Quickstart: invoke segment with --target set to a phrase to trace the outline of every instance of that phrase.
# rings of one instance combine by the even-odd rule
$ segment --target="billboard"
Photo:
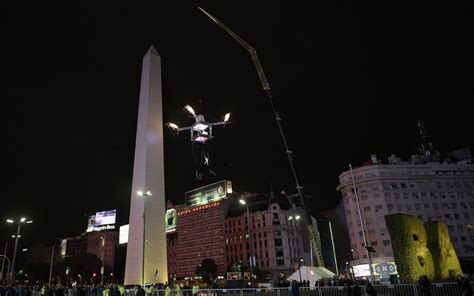
[[[185,192],[185,206],[192,206],[201,205],[209,203],[214,202],[221,199],[226,197],[228,193],[232,193],[232,185],[231,181],[224,180],[211,184]]]
[[[123,244],[128,243],[129,229],[129,224],[121,226],[120,225],[119,232],[119,244]]]
[[[382,262],[380,263],[376,263],[372,264],[372,270],[374,275],[379,275],[385,278],[387,278],[392,274],[397,274],[397,271],[396,267],[395,262]],[[360,265],[356,265],[352,266],[354,274],[357,277],[370,276],[370,273],[369,264],[358,264]]]
[[[61,258],[64,258],[66,256],[67,252],[66,253],[67,249],[67,239],[62,239],[61,241],[60,254]]]
[[[95,226],[97,226],[110,225],[115,224],[116,218],[116,210],[108,210],[110,211],[97,212],[95,216]]]
[[[105,230],[115,229],[114,223],[115,225],[116,221],[116,210],[111,210],[107,211],[97,212],[95,213],[97,214],[89,216],[88,221],[86,232],[98,231]]]
[[[175,209],[168,209],[165,214],[165,225],[166,233],[170,233],[176,231],[177,218],[177,214]]]
[[[88,222],[86,232],[90,232],[94,231],[95,225],[95,215],[91,215],[90,217],[89,215]]]

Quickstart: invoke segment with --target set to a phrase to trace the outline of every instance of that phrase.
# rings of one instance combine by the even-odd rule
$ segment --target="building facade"
[[[289,206],[285,207],[286,203],[279,203],[276,198],[262,198],[258,196],[249,196],[247,200],[249,208],[249,215],[251,228],[249,231],[246,208],[241,205],[235,203],[224,222],[226,260],[229,265],[236,264],[241,265],[248,270],[249,260],[253,251],[254,267],[262,272],[261,276],[263,280],[277,279],[280,273],[287,275],[294,271],[300,265],[309,264],[309,254],[304,247],[302,225],[302,215],[297,211],[291,210]],[[253,250],[250,247],[250,240],[253,244]]]
[[[192,207],[176,206],[177,217],[176,231],[167,234],[168,248],[168,266],[170,278],[182,278],[194,276],[196,268],[204,259],[209,258],[215,260],[218,270],[218,275],[225,276],[231,265],[240,265],[242,271],[249,271],[250,257],[254,256],[254,267],[268,280],[277,278],[280,273],[287,275],[295,270],[299,264],[310,265],[309,241],[305,244],[306,233],[300,209],[294,210],[286,203],[271,197],[253,194],[244,196],[247,203],[245,207],[239,201],[243,196],[232,195],[225,199],[208,204]],[[250,224],[247,218],[246,206],[249,207]],[[251,240],[253,245],[253,251],[250,247]]]
[[[385,263],[394,261],[391,242],[385,221],[385,215],[397,213],[402,213],[416,216],[423,221],[437,221],[444,222],[447,226],[455,249],[459,257],[474,257],[474,233],[471,229],[474,222],[474,164],[469,160],[454,163],[442,162],[421,162],[415,156],[409,161],[404,161],[392,155],[388,160],[388,164],[380,164],[373,155],[372,161],[361,167],[353,169],[354,180],[358,195],[362,218],[368,243],[376,252],[372,255],[373,263]],[[343,198],[343,202],[353,257],[350,265],[367,264],[368,260],[364,245],[362,229],[350,169],[340,175],[337,190],[341,192]]]

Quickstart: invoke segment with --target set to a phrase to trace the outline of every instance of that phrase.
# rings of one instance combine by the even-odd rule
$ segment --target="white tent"
[[[290,275],[287,279],[287,280],[291,282],[293,280],[300,281],[300,271],[301,273],[301,281],[305,280],[310,282],[310,287],[314,287],[317,280],[330,280],[334,278],[335,274],[326,268],[322,267],[301,266],[299,270],[297,270]]]

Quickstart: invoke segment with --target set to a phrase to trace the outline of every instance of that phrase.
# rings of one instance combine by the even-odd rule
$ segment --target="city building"
[[[353,257],[350,263],[353,266],[366,265],[368,271],[368,257],[364,248],[363,227],[369,244],[376,251],[372,254],[373,264],[380,264],[393,263],[394,259],[390,237],[385,222],[385,215],[397,213],[402,213],[417,216],[423,221],[441,221],[447,225],[453,244],[459,258],[474,258],[474,232],[472,226],[474,219],[474,199],[473,195],[474,181],[474,165],[471,157],[462,159],[436,159],[424,156],[415,155],[408,161],[404,161],[393,155],[388,158],[388,163],[382,163],[374,156],[361,167],[353,168],[354,183],[357,190],[360,208],[358,207],[350,169],[339,175],[339,184],[336,190],[341,191]],[[361,210],[362,228],[358,208]]]
[[[101,261],[103,260],[106,274],[113,273],[115,269],[115,255],[116,247],[118,244],[118,237],[119,233],[115,230],[111,230],[107,231],[93,232],[87,234],[87,245],[86,252],[92,254],[96,255]]]
[[[255,268],[263,273],[262,280],[277,280],[280,274],[289,275],[301,265],[310,265],[310,254],[306,220],[301,209],[292,207],[286,196],[273,194],[266,195],[249,194],[245,196],[235,197],[230,201],[229,208],[224,224],[226,261],[228,265],[236,264],[241,265],[248,270],[249,260],[253,253]],[[240,203],[240,199],[244,199],[249,208],[250,230],[245,206]],[[253,244],[253,249],[250,248],[250,240]]]
[[[279,195],[238,194],[234,193],[225,198],[208,203],[194,206],[179,205],[175,207],[177,215],[177,224],[175,230],[167,233],[168,257],[168,267],[170,279],[191,277],[195,276],[196,267],[205,259],[209,258],[215,260],[219,276],[225,276],[233,264],[240,265],[242,271],[248,272],[250,259],[253,252],[255,270],[268,280],[277,279],[280,274],[288,275],[301,265],[310,265],[310,253],[307,226],[301,209],[292,207],[285,196]],[[249,210],[250,224],[250,230],[247,216],[247,205]],[[239,200],[245,200],[246,204],[242,204]],[[253,251],[250,246],[250,240],[253,244]]]
[[[115,268],[115,250],[118,243],[118,231],[114,230],[104,230],[106,231],[85,232],[77,236],[60,239],[56,244],[46,245],[42,243],[31,246],[28,250],[26,260],[26,265],[30,264],[43,263],[50,264],[53,245],[54,245],[53,265],[58,264],[68,257],[82,255],[89,253],[97,256],[101,262],[103,257],[105,272],[109,273],[113,273]]]
[[[203,259],[213,259],[217,266],[217,271],[219,275],[225,274],[227,268],[225,259],[223,235],[224,235],[223,224],[225,209],[225,200],[222,200],[189,208],[183,208],[177,211],[177,216],[178,222],[176,228],[176,232],[169,235],[168,245],[171,245],[171,250],[169,258],[170,274],[177,278],[190,277],[195,275],[196,267],[201,263]]]

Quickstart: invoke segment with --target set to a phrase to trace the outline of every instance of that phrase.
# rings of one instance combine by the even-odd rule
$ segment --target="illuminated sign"
[[[95,216],[95,226],[110,225],[115,224],[116,218],[116,210],[111,210],[109,211],[97,212]]]
[[[165,218],[165,225],[166,233],[170,233],[175,231],[176,230],[177,218],[177,214],[175,209],[169,209],[166,211]]]
[[[206,186],[189,191],[185,193],[185,205],[189,207],[190,206],[204,205],[205,204],[211,203],[226,197],[228,193],[232,193],[232,185],[231,181],[224,180]]]
[[[385,277],[389,277],[389,275],[393,274],[397,274],[397,272],[395,262],[382,262],[384,263],[380,263],[372,264],[373,270],[373,274],[376,275],[380,275]],[[354,272],[354,276],[359,277],[370,276],[370,273],[369,264],[360,264],[352,267]]]
[[[90,217],[89,215],[88,222],[86,232],[90,232],[94,231],[95,225],[95,215],[91,215]]]
[[[215,203],[206,204],[201,206],[197,206],[192,208],[183,210],[177,213],[178,217],[179,216],[185,215],[197,212],[211,208],[216,207],[220,205],[220,202],[213,202]]]
[[[108,210],[110,211],[106,211],[98,212],[94,215],[89,216],[88,221],[86,232],[89,232],[116,229],[114,225],[116,221],[116,210]]]
[[[129,224],[121,226],[120,225],[119,232],[119,244],[123,244],[128,243],[129,229]]]
[[[63,239],[61,242],[61,245],[60,254],[63,259],[66,255],[67,245],[67,239]]]

